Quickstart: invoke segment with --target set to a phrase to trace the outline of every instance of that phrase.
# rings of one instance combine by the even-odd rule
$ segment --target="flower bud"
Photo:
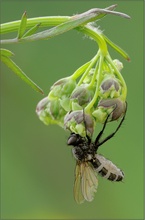
[[[109,77],[111,76],[106,76],[102,83],[101,82],[100,89],[101,94],[100,96],[105,99],[110,97],[113,98],[118,98],[120,96],[121,88],[119,81],[113,76]]]
[[[56,98],[60,98],[62,99],[66,97],[69,97],[72,92],[76,86],[76,81],[74,80],[70,77],[67,77],[59,80],[55,83],[54,84],[51,88],[51,90],[48,96],[49,99],[52,99],[58,97]]]
[[[36,113],[39,117],[41,114],[41,113],[46,107],[49,102],[49,101],[48,97],[43,98],[40,102],[39,100],[39,103],[37,105],[36,109]]]
[[[94,91],[95,91],[94,87],[92,88],[89,87],[88,84],[83,84],[80,86],[76,87],[76,88],[71,95],[70,99],[74,101],[75,103],[75,101],[81,106],[86,106],[92,99],[94,95]]]
[[[114,109],[111,115],[112,119],[112,120],[116,120],[119,119],[123,114],[124,116],[124,114],[126,110],[126,102],[125,102],[118,98],[114,98],[116,99],[101,100],[98,105],[98,107],[102,107],[101,106],[105,108],[109,108],[112,107]]]
[[[63,99],[59,99],[61,107],[67,112],[69,112],[71,109],[70,98],[65,98]]]
[[[118,60],[119,59],[114,59],[113,62],[119,71],[121,71],[123,68],[123,63]]]
[[[39,118],[43,123],[47,125],[50,124],[58,124],[63,127],[63,119],[66,113],[66,111],[62,108],[58,99],[50,100],[49,100],[47,96],[46,98],[42,99],[38,104],[36,108],[36,112],[39,117]]]
[[[96,68],[91,68],[89,72],[89,74],[86,74],[88,75],[84,78],[83,83],[85,83],[89,84],[91,82],[95,69]]]
[[[107,115],[111,113],[110,118],[109,116],[110,121],[113,121],[119,119],[123,114],[124,116],[124,114],[126,110],[126,102],[125,102],[118,98],[113,98],[115,99],[104,99],[99,102],[96,110],[92,113],[94,117],[95,117],[97,122],[99,122],[104,123],[106,119]]]
[[[64,126],[65,128],[70,130],[70,131],[78,134],[82,136],[82,137],[87,135],[92,136],[92,135],[94,131],[94,121],[92,117],[88,114],[86,114],[82,111],[84,110],[77,110],[79,111],[74,111],[67,113],[64,119]]]
[[[92,112],[92,115],[95,117],[96,121],[96,122],[103,123],[105,122],[107,116],[107,112],[105,112],[103,108],[97,108],[96,110]]]
[[[102,90],[105,91],[109,90],[111,87],[115,87],[114,88],[117,92],[119,89],[119,84],[116,79],[112,77],[108,77],[107,79],[103,80],[102,84],[101,85]]]

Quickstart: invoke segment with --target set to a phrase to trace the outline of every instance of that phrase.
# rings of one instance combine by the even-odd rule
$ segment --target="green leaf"
[[[122,13],[118,12],[111,11],[107,9],[102,9],[96,8],[85,12],[85,13],[80,14],[73,16],[69,19],[70,20],[59,25],[48,30],[43,31],[38,33],[31,36],[29,36],[20,40],[20,42],[23,41],[32,41],[36,40],[45,39],[51,38],[68,31],[73,29],[77,27],[93,21],[100,19],[100,13],[103,17],[103,15],[110,14],[122,16],[126,18],[130,17]],[[117,6],[115,5],[111,7],[111,10],[115,7]]]
[[[0,54],[3,56],[10,57],[14,55],[12,52],[6,49],[1,48],[0,50]]]
[[[24,34],[25,30],[26,32],[27,17],[26,12],[24,12],[24,14],[22,16],[20,24],[18,31],[18,34],[17,38],[20,39],[21,39]]]
[[[41,17],[31,18],[27,19],[27,28],[30,28],[38,24],[39,23],[41,23],[41,27],[56,26],[67,21],[72,17],[69,16],[44,16],[46,17]],[[17,31],[20,25],[21,21],[22,20],[18,20],[16,21],[15,21],[4,23],[0,25],[1,30],[1,34],[4,34]],[[114,5],[110,6],[104,9],[110,10],[114,10],[115,9],[117,5]],[[105,16],[101,14],[98,17],[99,20],[102,16]]]
[[[27,29],[30,28],[31,28],[39,23],[41,23],[41,27],[55,26],[67,21],[70,19],[70,16],[44,16],[46,17],[41,17],[31,18],[27,19]],[[1,33],[2,34],[6,34],[12,32],[18,31],[20,24],[21,20],[16,20],[18,21],[15,21],[4,23],[0,25]]]
[[[29,36],[30,36],[35,33],[36,33],[36,32],[40,26],[42,24],[40,23],[38,24],[37,24],[26,32],[23,36],[22,38]]]
[[[40,22],[41,23],[41,27],[48,26],[57,26],[48,30],[40,32],[36,34],[30,35],[26,37],[26,36],[22,39],[11,39],[1,40],[1,44],[5,44],[16,43],[26,41],[26,42],[31,41],[43,39],[51,38],[68,31],[79,27],[86,24],[87,23],[100,19],[106,15],[109,14],[120,16],[124,18],[130,18],[129,16],[123,13],[119,12],[111,11],[115,9],[117,5],[113,5],[103,9],[95,8],[85,12],[81,14],[77,14],[77,15],[71,17],[67,16],[55,16],[35,18],[28,19],[27,24],[27,28],[32,27]],[[20,21],[16,21],[7,23],[1,25],[1,33],[9,33],[7,32],[15,31],[20,23]],[[24,35],[24,31],[20,36]],[[22,18],[21,23],[23,23],[22,20],[23,20]]]
[[[2,55],[1,58],[0,56],[2,62],[6,64],[12,71],[24,81],[29,85],[35,90],[43,94],[43,93],[42,89],[35,84],[20,68],[8,57]]]
[[[130,57],[129,56],[124,50],[114,43],[107,37],[102,33],[103,34],[101,34],[107,43],[114,49],[122,56],[127,60],[130,61]]]

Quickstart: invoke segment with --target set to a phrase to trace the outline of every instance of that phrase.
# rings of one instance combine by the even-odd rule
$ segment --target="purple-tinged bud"
[[[76,87],[76,88],[71,95],[70,99],[73,101],[75,101],[81,106],[86,106],[92,99],[94,95],[95,89],[94,87],[91,88],[87,85],[89,84],[83,84],[80,86]]]
[[[112,108],[114,109],[111,115],[112,122],[114,120],[115,120],[119,119],[123,114],[124,116],[124,114],[126,110],[126,102],[125,102],[118,98],[113,99],[101,100],[98,105],[98,107],[102,107],[107,109]]]
[[[113,88],[114,86],[114,88],[117,92],[119,89],[119,84],[115,78],[111,77],[108,78],[104,80],[103,81],[101,85],[101,88],[104,92],[110,90],[112,86]]]
[[[97,108],[92,114],[96,119],[97,123],[98,122],[104,123],[106,119],[107,115],[111,113],[110,117],[109,118],[110,121],[113,121],[118,119],[123,116],[126,110],[126,102],[125,102],[118,98],[113,98],[115,99],[104,99],[99,102]]]
[[[64,119],[64,127],[72,132],[76,133],[82,136],[82,137],[87,135],[92,136],[92,135],[94,131],[94,121],[92,117],[88,114],[86,114],[82,111],[84,110],[77,110],[79,111],[74,111],[67,113]]]
[[[120,97],[121,93],[120,95],[121,91],[121,86],[118,80],[119,79],[117,79],[114,77],[106,76],[102,83],[101,82],[100,89],[101,98],[105,99],[110,97],[112,98],[116,98]]]
[[[74,80],[70,77],[66,77],[66,78],[61,79],[54,83],[54,84],[51,88],[51,90],[48,96],[49,99],[53,99],[57,97],[57,98],[61,98],[62,99],[66,97],[69,97],[72,92],[76,86],[76,81]]]
[[[49,100],[47,96],[46,98],[42,99],[38,104],[36,108],[36,112],[39,118],[43,123],[47,125],[50,124],[57,124],[63,127],[63,120],[66,113],[66,111],[62,108],[58,99]]]
[[[37,105],[36,109],[36,113],[39,117],[41,113],[46,107],[49,102],[49,101],[48,97],[43,98],[40,102],[39,100],[39,103]]]

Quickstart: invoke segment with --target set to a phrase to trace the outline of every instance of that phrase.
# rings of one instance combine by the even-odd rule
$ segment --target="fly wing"
[[[81,164],[81,171],[82,179],[81,183],[82,187],[82,193],[85,199],[85,200],[90,201],[92,201],[94,198],[94,194],[97,190],[98,185],[98,181],[96,173],[94,169],[90,163],[89,162],[85,162]]]
[[[81,164],[78,162],[77,161],[75,172],[75,176],[74,191],[74,195],[75,201],[79,204],[83,203],[85,199],[84,198],[83,194],[82,193],[81,183],[82,179],[81,170]]]
[[[84,200],[91,201],[92,201],[94,197],[94,193],[97,191],[98,181],[95,170],[89,162],[80,162],[78,161],[76,165],[75,176],[74,193],[74,195],[76,202],[80,204],[84,202]]]

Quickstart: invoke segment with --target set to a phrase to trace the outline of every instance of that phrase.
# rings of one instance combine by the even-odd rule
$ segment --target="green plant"
[[[99,48],[95,56],[89,61],[75,71],[72,75],[57,81],[51,88],[49,95],[38,103],[36,111],[40,119],[46,124],[54,123],[66,128],[73,132],[78,133],[82,136],[87,135],[84,127],[84,113],[85,113],[87,132],[90,137],[93,134],[94,128],[97,122],[103,123],[105,120],[107,115],[115,108],[109,120],[116,120],[124,114],[126,106],[126,101],[127,89],[126,84],[120,72],[123,66],[121,62],[117,60],[112,60],[112,59],[108,51],[107,43],[108,44],[123,56],[126,60],[130,60],[128,54],[108,39],[99,29],[95,27],[95,22],[108,14],[117,15],[126,18],[131,18],[127,15],[119,12],[112,11],[116,8],[116,4],[104,9],[96,8],[74,16],[61,16],[43,17],[27,19],[26,11],[22,16],[21,20],[7,23],[1,25],[1,34],[13,32],[17,31],[17,38],[11,39],[1,40],[1,44],[6,44],[26,42],[44,39],[49,39],[73,29],[83,33],[91,38],[98,44]],[[35,90],[43,93],[42,89],[38,86],[12,61],[11,56],[14,54],[10,51],[5,49],[1,49],[1,61],[3,62],[13,71]],[[50,26],[55,26],[51,28],[37,33],[35,32],[42,27],[47,27]]]

